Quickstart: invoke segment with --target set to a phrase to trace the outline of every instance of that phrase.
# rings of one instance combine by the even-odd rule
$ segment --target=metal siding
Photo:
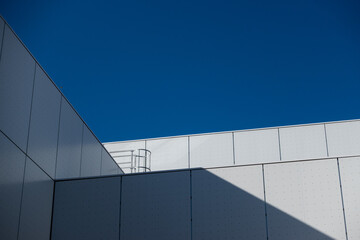
[[[119,239],[119,219],[120,197],[120,177],[108,177],[106,178],[90,179],[56,182],[55,190],[54,211],[52,230],[52,240],[75,239],[97,240],[101,239],[114,240]]]
[[[188,168],[188,137],[181,137],[179,138],[172,138],[155,140],[151,140],[147,141],[146,146],[147,144],[147,149],[151,151],[151,171],[162,170],[179,169]]]
[[[235,164],[253,164],[260,163],[273,162],[280,161],[279,145],[278,130],[276,129],[271,129],[267,130],[261,130],[251,131],[235,132],[234,135],[235,159]]]
[[[233,153],[233,146],[232,133],[227,133],[223,134],[217,134],[197,136],[190,136],[190,167],[210,167],[225,166],[229,166],[234,164]]]
[[[176,240],[190,239],[191,234],[190,231],[191,224],[190,219],[190,175],[187,170],[186,172],[179,172],[155,174],[128,176],[123,176],[121,210],[121,231],[120,238],[123,240],[153,239]]]
[[[359,206],[360,192],[359,188],[360,178],[360,157],[355,157],[353,158],[347,158],[339,159],[339,162],[341,178],[343,196],[347,228],[348,240],[355,240],[360,239],[360,210]]]
[[[264,165],[265,181],[265,187],[267,206],[268,223],[269,239],[345,239],[345,231],[343,215],[338,172],[336,159],[318,161],[272,164]]]
[[[35,63],[33,59],[24,47],[9,28],[6,25],[1,58],[0,65],[0,129],[25,152],[26,152],[31,102],[35,67]]]
[[[80,177],[80,165],[81,151],[82,139],[83,123],[75,112],[65,99],[62,100],[61,109],[60,126],[58,147],[58,151],[56,169],[56,178],[63,178]]]
[[[249,166],[245,167],[240,167],[226,168],[207,170],[192,170],[192,198],[193,240],[205,239],[209,240],[228,239],[266,239],[266,229],[265,210],[263,186],[262,173],[262,166]]]
[[[26,160],[26,166],[22,202],[19,231],[19,239],[25,239],[48,240],[50,235],[52,209],[53,191],[53,181],[39,168],[28,158]]]
[[[354,122],[334,123],[326,124],[327,139],[329,151],[329,156],[343,156],[360,155],[360,121],[352,121]]]
[[[316,125],[295,127],[281,128],[279,130],[280,136],[280,140],[281,154],[282,160],[292,160],[307,159],[322,158],[327,157],[326,143],[324,125],[322,124],[320,125]]]
[[[1,58],[1,51],[3,36],[3,32],[5,23],[4,22],[2,18],[1,17],[0,15],[0,60]]]
[[[25,161],[25,155],[12,143],[0,132],[0,202],[0,239],[13,240],[17,239],[18,226],[21,200],[21,194],[22,190]]]
[[[120,142],[116,143],[104,144],[105,147],[109,152],[114,151],[130,150],[145,149],[145,141],[141,140],[143,141],[138,141]]]
[[[61,94],[38,65],[36,67],[36,73],[34,87],[34,92],[30,125],[28,149],[27,154],[44,170],[52,177],[55,178],[55,169],[57,145],[59,121],[60,108]]]
[[[81,177],[92,176],[99,176],[102,174],[100,173],[101,167],[101,160],[102,156],[101,155],[102,147],[95,137],[85,125],[84,128],[82,148],[81,173]]]
[[[120,174],[118,165],[114,162],[109,154],[103,149],[102,150],[102,162],[101,171],[101,175],[107,175]]]

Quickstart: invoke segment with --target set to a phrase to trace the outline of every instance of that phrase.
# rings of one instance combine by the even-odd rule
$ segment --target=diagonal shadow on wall
[[[123,240],[162,239],[182,240],[240,239],[330,239],[334,238],[295,218],[275,207],[265,203],[261,164],[253,168],[231,168],[230,172],[216,173],[200,169],[178,171],[156,172],[145,174],[138,174],[107,178],[99,178],[56,182],[52,239],[100,239],[119,239]],[[339,233],[341,237],[336,239],[345,239],[345,233]],[[113,221],[115,216],[122,221]],[[326,223],[328,219],[317,219]],[[115,208],[120,203],[121,209]],[[121,181],[121,190],[118,189]],[[112,216],[107,218],[107,213]]]

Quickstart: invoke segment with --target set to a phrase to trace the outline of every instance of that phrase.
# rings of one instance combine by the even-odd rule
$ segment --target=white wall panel
[[[75,112],[65,99],[62,100],[61,108],[60,127],[59,136],[58,151],[56,167],[56,178],[63,178],[80,177],[80,169],[81,149],[82,143],[83,123]]]
[[[265,188],[267,205],[268,225],[269,239],[345,239],[345,231],[339,180],[336,158],[328,160],[272,164],[265,165]]]
[[[103,149],[102,150],[102,160],[101,171],[101,175],[107,175],[120,174],[118,165],[114,162],[110,155]]]
[[[32,94],[35,66],[35,62],[31,56],[9,28],[10,27],[6,26],[4,36],[0,66],[0,129],[25,152],[27,143],[28,132]]]
[[[151,171],[188,168],[188,163],[189,165],[188,159],[189,155],[188,154],[188,137],[179,137],[177,138],[170,138],[164,139],[148,140],[146,144],[147,145],[147,149],[151,151]]]
[[[21,195],[23,182],[23,178],[25,162],[25,155],[12,143],[0,132],[0,239],[13,240],[17,239],[18,226],[21,200]]]
[[[127,162],[131,162],[131,157],[127,156],[123,156],[125,155],[129,155],[132,153],[128,151],[130,150],[134,150],[134,154],[137,154],[137,150],[140,149],[145,149],[145,143],[144,139],[139,141],[120,142],[112,143],[105,143],[104,146],[109,152],[116,162],[120,163],[120,166],[125,173],[129,173],[131,172],[130,168],[131,164]]]
[[[192,198],[193,240],[208,239],[206,240],[231,239],[247,239],[249,240],[266,239],[266,229],[265,210],[264,195],[262,173],[262,166],[256,166],[236,167],[206,170],[196,170],[192,171]]]
[[[95,240],[103,239],[110,240],[115,240],[119,239],[119,219],[120,197],[120,177],[105,177],[107,178],[89,179],[70,181],[64,181],[56,182],[55,190],[54,211],[52,230],[52,240],[78,239]]]
[[[350,240],[355,240],[360,239],[360,209],[359,205],[360,201],[360,189],[359,185],[360,181],[360,157],[353,158],[347,158],[339,159],[340,172],[342,185],[343,196],[347,228],[348,238]]]
[[[178,240],[190,239],[190,176],[188,171],[184,172],[177,172],[156,174],[123,176],[121,210],[121,229],[120,238],[123,240],[130,240],[151,239]]]
[[[360,155],[360,121],[355,121],[351,122],[333,123],[326,124],[327,142],[328,142],[329,154],[331,156],[343,156]]]
[[[102,146],[97,140],[93,134],[90,131],[87,126],[84,126],[83,140],[82,145],[82,151],[81,158],[82,156],[81,165],[81,175],[82,177],[89,176],[100,176],[101,174],[101,170]]]
[[[20,240],[25,239],[48,240],[50,236],[53,190],[53,186],[54,182],[39,168],[27,157],[26,162],[24,185],[22,200],[21,214],[20,218],[19,235]]]
[[[278,129],[270,129],[266,130],[246,131],[239,132],[235,132],[234,135],[235,159],[235,164],[251,164],[280,161],[279,142],[278,133]]]
[[[324,125],[323,124],[319,125],[315,125],[294,127],[281,128],[279,129],[280,135],[280,142],[281,154],[282,160],[296,160],[320,158],[327,157],[326,141]]]
[[[52,177],[55,178],[55,168],[59,121],[60,107],[61,95],[60,93],[39,66],[37,64],[36,68],[34,88],[34,92],[30,125],[28,149],[27,154],[44,170]]]
[[[220,134],[202,135],[194,136],[190,136],[190,167],[207,167],[228,166],[234,164],[233,153],[233,148],[232,133],[224,133]]]

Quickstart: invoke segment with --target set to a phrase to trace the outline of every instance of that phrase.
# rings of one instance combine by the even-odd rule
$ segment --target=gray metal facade
[[[109,177],[90,179],[78,179],[56,182],[53,232],[55,240],[59,236],[75,236],[79,239],[96,239],[84,229],[88,226],[98,226],[88,231],[102,231],[105,239],[119,239],[123,240],[136,239],[254,239],[359,239],[358,191],[356,187],[360,179],[358,158],[324,158],[326,159],[280,162],[242,166],[222,167],[207,169],[196,169],[124,175],[119,176],[121,186],[104,186],[104,179],[115,181],[116,177]],[[108,205],[121,207],[113,210],[109,216],[117,221],[109,223],[104,214],[99,213],[101,209],[109,213]],[[112,238],[108,234],[112,234],[120,229],[120,235]],[[100,199],[105,198],[112,203],[105,204]],[[98,217],[85,210],[97,212]],[[104,193],[100,186],[106,189]]]
[[[87,176],[97,176],[115,174],[121,174],[120,169],[102,145],[79,116],[5,21],[0,16],[0,239],[32,239],[41,240],[50,238],[53,203],[54,179]],[[102,165],[104,170],[102,174]]]
[[[360,181],[360,120],[205,134],[112,143],[105,144],[106,150],[6,23],[0,19],[0,239],[105,239],[109,240],[146,239],[188,239],[192,240],[213,239],[337,239],[355,240],[360,239],[359,185]],[[152,170],[174,170],[168,171],[124,175],[108,151],[117,151],[147,148],[153,155]]]

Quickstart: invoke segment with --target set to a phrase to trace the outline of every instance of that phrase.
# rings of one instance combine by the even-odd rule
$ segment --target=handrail
[[[150,172],[151,170],[151,151],[147,149],[139,149],[135,150],[123,150],[109,151],[109,152],[114,159],[119,166],[125,164],[130,164],[130,166],[121,166],[122,169],[130,169],[131,174],[132,173],[141,172]],[[125,157],[130,158],[130,161],[125,162],[123,161],[116,161],[120,158],[127,158]],[[133,153],[136,152],[137,150],[137,153]],[[121,154],[124,153],[126,154]]]

